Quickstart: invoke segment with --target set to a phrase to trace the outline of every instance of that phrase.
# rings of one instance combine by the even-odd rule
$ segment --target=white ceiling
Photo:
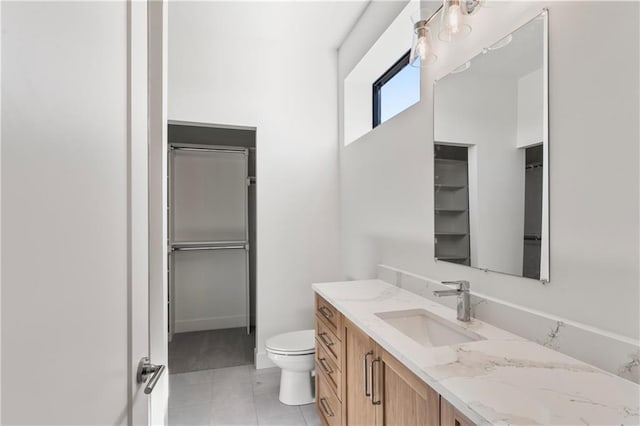
[[[169,19],[171,21],[171,10],[187,4],[191,7],[196,3],[198,12],[204,14],[214,33],[221,36],[248,35],[258,38],[277,41],[295,38],[311,45],[338,48],[368,4],[370,0],[351,0],[315,1],[301,0],[279,1],[217,1],[195,2],[180,0],[170,0]],[[203,15],[194,19],[202,20]]]

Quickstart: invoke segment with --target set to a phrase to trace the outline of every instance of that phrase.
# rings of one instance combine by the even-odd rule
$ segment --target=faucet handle
[[[470,285],[469,281],[463,280],[457,280],[455,281],[442,281],[441,284],[448,285],[454,285],[458,286],[458,291],[464,292],[468,292],[470,289]]]

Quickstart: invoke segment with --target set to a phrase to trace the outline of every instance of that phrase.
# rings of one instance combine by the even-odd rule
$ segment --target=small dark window
[[[420,68],[409,66],[410,51],[408,52],[395,63],[373,83],[373,126],[374,128],[385,121],[419,101],[420,97]]]

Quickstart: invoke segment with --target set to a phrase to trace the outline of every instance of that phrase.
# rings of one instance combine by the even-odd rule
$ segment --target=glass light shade
[[[431,41],[430,31],[426,21],[420,21],[415,24],[411,49],[410,54],[409,65],[416,67],[424,67],[435,62],[437,58],[433,51]]]
[[[466,15],[464,7],[461,3],[461,0],[444,0],[443,6],[439,36],[440,40],[447,42],[452,42],[460,40],[468,36],[471,32],[471,27],[463,22],[462,22],[465,15]]]

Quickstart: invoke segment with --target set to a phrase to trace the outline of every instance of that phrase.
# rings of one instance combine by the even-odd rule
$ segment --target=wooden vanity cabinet
[[[434,426],[439,425],[439,395],[350,321],[344,319],[345,330],[343,343],[345,352],[343,367],[345,378],[344,397],[342,401],[346,406],[344,418],[346,425],[378,426],[393,425],[411,426],[409,425]]]
[[[472,422],[463,415],[452,405],[444,398],[440,397],[440,406],[441,426],[474,426],[474,423]]]
[[[316,297],[316,406],[325,426],[413,426],[474,426],[450,404],[429,386],[395,358],[381,347],[369,336],[318,295]]]
[[[344,366],[345,380],[343,404],[345,404],[345,425],[376,425],[377,406],[372,403],[371,371],[372,371],[371,363],[374,357],[376,346],[374,341],[360,329],[349,321],[345,319],[345,361]]]
[[[380,384],[375,397],[382,402],[378,407],[377,425],[416,425],[435,426],[440,425],[440,398],[439,394],[383,349],[378,347],[374,361],[378,364],[374,370],[376,377],[375,382]]]
[[[343,350],[344,333],[343,318],[342,314],[320,296],[316,294],[315,299],[315,306],[316,318],[315,322],[316,354],[316,407],[324,425],[333,426],[341,426],[347,424],[344,422],[343,389],[344,385],[343,362],[344,357]]]

